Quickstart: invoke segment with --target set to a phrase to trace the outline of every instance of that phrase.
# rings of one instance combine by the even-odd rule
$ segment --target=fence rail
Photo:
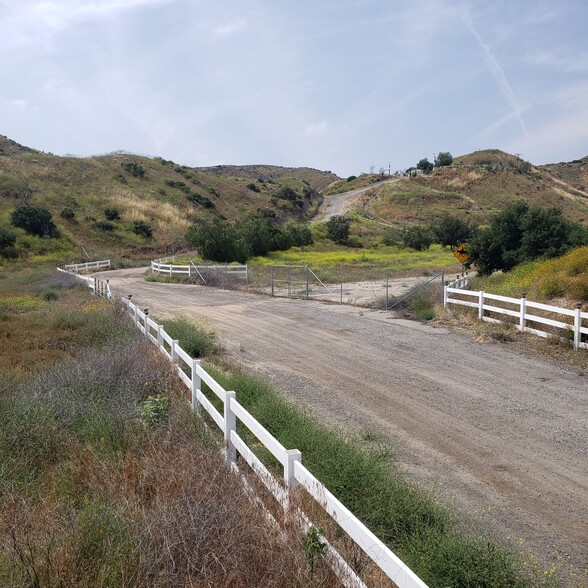
[[[88,262],[76,264],[67,264],[63,265],[61,269],[65,270],[70,272],[77,273],[85,271],[100,270],[110,269],[111,265],[111,259],[105,260]]]
[[[292,506],[299,503],[297,496],[299,488],[304,488],[328,514],[398,588],[427,588],[426,584],[388,548],[385,544],[360,521],[302,464],[302,453],[296,449],[287,449],[268,431],[238,402],[235,391],[227,391],[202,367],[199,360],[193,358],[165,331],[164,327],[151,319],[147,310],[141,310],[130,297],[121,299],[137,328],[167,357],[176,365],[179,376],[191,392],[191,407],[200,413],[204,410],[221,430],[224,437],[226,459],[237,469],[237,455],[241,456],[286,511],[292,510],[304,529],[308,530],[312,524],[306,514],[298,507]],[[321,538],[325,543],[327,560],[344,585],[350,588],[366,588],[363,580],[326,539]],[[237,432],[237,422],[247,428],[264,447],[276,458],[283,468],[283,481],[277,480]],[[79,279],[85,281],[95,294],[114,299],[108,281],[102,282],[96,278],[90,278],[73,274]],[[203,382],[220,401],[223,409],[217,410],[210,399],[202,392]]]
[[[151,260],[151,271],[158,275],[174,276],[175,275],[188,277],[200,278],[205,284],[211,281],[217,281],[219,276],[244,278],[248,282],[248,265],[196,265],[192,262],[185,264],[170,263],[168,259]]]
[[[462,289],[467,285],[467,275],[465,281],[458,280],[444,287],[444,307],[453,304],[477,309],[479,320],[494,323],[501,323],[506,322],[504,317],[511,317],[515,324],[516,328],[522,332],[528,332],[546,338],[555,336],[560,338],[573,340],[574,349],[588,349],[588,312],[581,311],[581,303],[574,309],[567,309],[527,300],[525,293],[519,298],[513,298],[489,293],[482,291],[474,291]],[[552,327],[550,331],[545,330],[544,326]],[[535,312],[539,310],[542,314]]]

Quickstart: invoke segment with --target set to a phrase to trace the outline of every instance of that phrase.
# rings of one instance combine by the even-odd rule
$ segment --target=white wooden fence
[[[193,358],[165,331],[164,327],[151,319],[147,310],[141,310],[130,297],[121,299],[138,329],[167,357],[176,365],[179,376],[191,392],[191,407],[200,413],[204,410],[223,432],[226,458],[237,472],[237,455],[241,456],[285,510],[295,515],[306,532],[312,525],[310,519],[295,505],[300,502],[296,499],[297,489],[302,487],[324,508],[326,512],[388,577],[400,588],[427,588],[426,584],[407,566],[372,532],[360,521],[302,464],[302,453],[296,449],[288,450],[259,423],[238,401],[235,391],[227,391],[202,367],[199,360]],[[242,423],[278,461],[283,468],[283,482],[279,482],[248,446],[237,432],[237,422]],[[326,559],[346,587],[353,588],[366,588],[359,576],[327,540],[321,537],[326,547]],[[113,298],[109,283],[75,274],[77,278],[85,281],[95,294]],[[202,381],[221,402],[222,409],[218,410],[202,391]]]
[[[588,312],[582,312],[580,302],[574,310],[552,306],[527,300],[525,293],[519,298],[512,298],[480,291],[474,291],[462,289],[467,285],[467,274],[463,280],[459,278],[454,282],[444,287],[444,307],[452,304],[475,308],[478,312],[478,319],[488,322],[497,323],[505,322],[503,317],[507,316],[514,320],[516,328],[522,332],[528,332],[545,338],[557,336],[563,339],[573,339],[574,349],[588,349],[588,342],[583,342],[583,335],[588,336]],[[552,331],[546,331],[542,325],[550,326]],[[541,316],[535,312],[540,310]],[[499,307],[495,302],[501,303]]]
[[[151,271],[158,275],[164,275],[171,276],[175,275],[199,278],[205,283],[212,280],[217,276],[244,278],[248,282],[248,265],[231,265],[227,264],[221,265],[196,265],[191,261],[187,264],[182,265],[169,262],[169,259],[151,260]]]
[[[111,259],[106,260],[89,262],[77,264],[68,264],[61,266],[64,270],[76,273],[87,271],[91,271],[106,270],[110,269],[111,265]]]

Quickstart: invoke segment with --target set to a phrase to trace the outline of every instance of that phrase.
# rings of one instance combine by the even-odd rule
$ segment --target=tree
[[[348,240],[350,229],[350,221],[344,217],[336,215],[327,221],[327,234],[328,238],[337,243],[342,243]]]
[[[44,237],[58,237],[59,233],[55,225],[52,220],[52,215],[46,208],[40,208],[23,206],[15,209],[11,215],[11,225],[24,229],[28,234]]]
[[[435,242],[444,246],[455,246],[463,242],[467,242],[473,235],[475,227],[469,223],[455,216],[446,213],[441,217],[434,220],[430,225],[430,231],[432,232]]]
[[[239,234],[235,225],[231,225],[228,221],[216,218],[212,221],[208,221],[200,220],[188,230],[186,237],[188,243],[197,248],[201,256],[208,260],[227,263],[237,261],[240,263],[245,263],[249,255],[249,250]]]
[[[428,227],[420,225],[414,225],[408,227],[403,231],[402,238],[403,245],[414,249],[418,251],[427,250],[433,242],[433,236]]]
[[[490,226],[480,231],[470,242],[470,257],[467,265],[476,264],[479,275],[488,275],[497,270],[508,271],[518,264],[542,257],[558,257],[570,249],[588,243],[588,230],[577,223],[564,219],[561,209],[556,208],[544,209],[518,200],[492,219]]]
[[[453,156],[448,152],[440,152],[435,158],[434,165],[437,167],[450,166],[453,161]]]
[[[430,173],[433,169],[434,167],[432,163],[427,159],[429,158],[424,158],[420,160],[419,161],[416,166],[416,169],[421,170],[426,174]]]

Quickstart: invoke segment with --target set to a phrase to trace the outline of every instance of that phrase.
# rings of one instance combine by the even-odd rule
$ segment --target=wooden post
[[[295,466],[296,462],[300,463],[302,459],[302,454],[298,449],[286,450],[287,458],[284,467],[284,478],[287,488],[286,499],[286,503],[283,505],[285,510],[289,510],[296,495],[299,484],[295,476]]]
[[[447,308],[448,304],[449,293],[448,292],[448,281],[446,281],[443,286],[443,304],[444,308]]]
[[[158,324],[157,329],[157,341],[158,347],[160,351],[163,346],[163,335],[162,331],[163,329],[162,325]]]
[[[582,320],[581,311],[582,303],[577,301],[575,310],[574,321],[574,349],[579,349],[581,341],[581,330]]]
[[[146,307],[146,309],[144,309],[144,333],[147,338],[149,334],[149,330],[148,317],[149,311]]]
[[[526,312],[526,291],[521,294],[520,308],[519,327],[521,332],[524,332],[526,324],[525,314]]]
[[[231,440],[231,431],[236,431],[236,416],[233,412],[230,406],[231,400],[236,399],[236,393],[233,391],[228,391],[225,393],[224,408],[224,436],[226,451],[226,457],[229,462],[236,462],[236,449]]]
[[[171,358],[172,362],[177,363],[178,359],[178,355],[176,349],[177,344],[178,346],[178,340],[172,340],[171,347]]]
[[[479,295],[479,299],[478,318],[479,320],[483,320],[484,314],[484,292],[480,290]]]
[[[198,372],[198,367],[200,364],[200,359],[192,359],[191,384],[191,403],[192,409],[199,413],[201,406],[199,401],[197,397],[197,392],[201,390],[201,378]]]

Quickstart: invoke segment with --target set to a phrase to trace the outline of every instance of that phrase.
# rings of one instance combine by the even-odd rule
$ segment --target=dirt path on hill
[[[369,190],[383,185],[399,181],[399,177],[390,180],[386,180],[372,184],[366,187],[339,194],[329,196],[325,196],[316,216],[310,222],[326,221],[337,215],[343,215],[352,208],[355,202],[360,195]]]
[[[144,282],[142,269],[106,271],[114,291],[122,295],[133,294],[133,300],[150,310],[151,316],[161,317],[179,314],[203,319],[216,330],[229,355],[250,370],[263,374],[285,395],[308,407],[325,422],[358,432],[366,428],[378,431],[395,444],[401,467],[412,480],[433,489],[502,536],[529,548],[546,567],[565,568],[572,564],[582,571],[587,568],[588,524],[588,464],[587,457],[588,377],[552,363],[548,360],[516,352],[503,343],[481,343],[447,330],[396,318],[392,313],[213,289],[205,287]]]

